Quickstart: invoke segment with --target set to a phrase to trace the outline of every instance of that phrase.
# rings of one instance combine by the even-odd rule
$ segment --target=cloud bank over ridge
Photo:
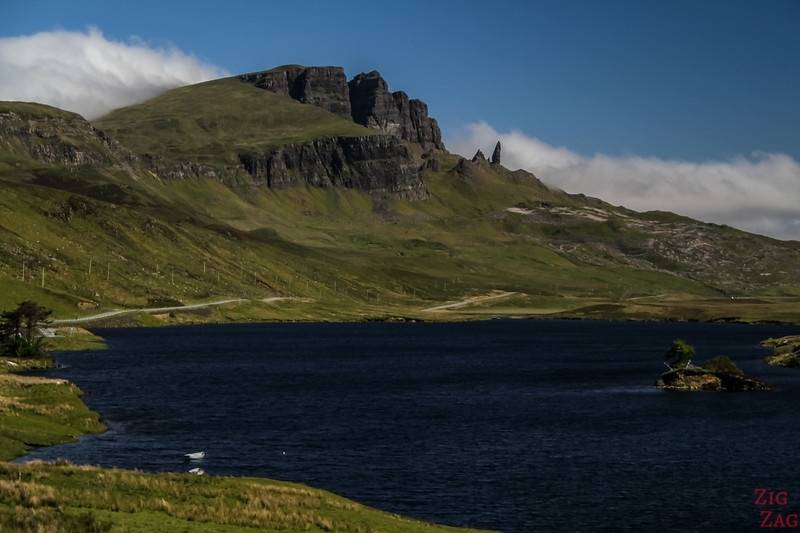
[[[224,70],[204,62],[174,47],[159,48],[150,46],[139,40],[133,39],[128,42],[108,40],[99,29],[91,27],[85,31],[49,31],[23,36],[0,38],[0,100],[32,101],[51,105],[79,113],[89,119],[97,117],[115,108],[139,102],[172,88],[224,76]]]
[[[800,163],[786,154],[756,153],[721,161],[692,162],[635,156],[616,157],[598,154],[587,158],[566,148],[553,146],[519,131],[499,132],[487,122],[470,123],[462,133],[448,140],[448,148],[470,158],[479,147],[489,154],[498,138],[503,146],[503,165],[513,169],[521,168],[531,171],[547,183],[573,193],[579,192],[636,210],[668,210],[707,221],[730,225],[745,230],[779,238],[800,240]]]

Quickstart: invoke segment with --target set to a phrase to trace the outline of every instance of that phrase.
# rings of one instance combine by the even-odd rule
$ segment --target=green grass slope
[[[129,151],[233,164],[232,154],[243,147],[258,148],[330,134],[359,135],[369,131],[329,113],[229,78],[174,90],[142,104],[116,111],[94,124],[122,139],[126,146],[114,144],[74,115],[27,103],[23,124],[38,124],[44,134],[0,133],[0,307],[10,307],[22,298],[32,298],[55,309],[57,318],[72,318],[125,307],[158,307],[160,301],[192,303],[237,297],[247,302],[180,313],[135,316],[127,321],[157,323],[239,320],[357,320],[396,317],[436,320],[467,319],[501,315],[524,316],[722,320],[800,320],[800,243],[778,241],[665,213],[638,213],[593,199],[548,188],[531,175],[483,163],[459,165],[459,157],[441,152],[422,175],[431,197],[423,202],[373,196],[354,190],[298,186],[275,190],[245,181],[193,178],[164,181],[139,165]],[[13,104],[0,104],[0,117],[21,111]],[[506,298],[481,300],[497,291],[514,294]],[[63,154],[53,162],[34,154]],[[468,304],[435,309],[467,299]],[[49,143],[50,149],[30,148]]]
[[[357,532],[384,531],[416,533],[457,532],[476,531],[435,525],[378,511],[330,493],[297,484],[254,478],[210,477],[185,474],[156,474],[64,464],[33,463],[22,465],[0,464],[0,529],[7,531],[101,532],[106,531],[149,532],[232,532],[326,531]]]
[[[52,363],[52,359],[17,359],[0,357],[0,461],[9,460],[25,453],[30,447],[50,445],[72,441],[82,434],[101,432],[105,429],[97,414],[89,410],[80,398],[81,392],[76,386],[66,381],[16,374],[21,371],[48,368]]]
[[[376,134],[375,130],[368,129],[314,106],[301,104],[293,100],[255,87],[236,78],[227,78],[172,90],[143,103],[114,111],[94,122],[97,127],[107,132],[137,153],[157,155],[170,159],[187,160],[210,164],[238,164],[236,153],[265,150],[271,147],[327,136],[359,136]]]

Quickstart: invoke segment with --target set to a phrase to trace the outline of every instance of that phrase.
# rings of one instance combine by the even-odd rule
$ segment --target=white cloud
[[[532,172],[547,183],[573,193],[579,192],[637,210],[668,210],[707,221],[725,224],[758,233],[785,239],[800,239],[800,162],[784,154],[756,153],[723,161],[709,161],[698,163],[649,157],[613,157],[600,154],[584,157],[566,148],[556,147],[518,131],[500,133],[484,121],[468,125],[464,132],[447,143],[456,152],[470,158],[478,147],[488,154],[498,139],[502,142],[502,164],[511,169],[523,168]]]
[[[0,100],[14,100],[44,103],[80,113],[87,118],[95,118],[115,108],[139,102],[156,95],[167,89],[223,76],[226,71],[202,61],[174,47],[160,48],[149,46],[138,39],[122,42],[109,40],[96,28],[89,28],[86,32],[64,31],[43,32],[25,36],[0,38]]]

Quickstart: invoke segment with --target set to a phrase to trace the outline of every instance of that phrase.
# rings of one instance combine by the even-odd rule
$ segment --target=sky
[[[507,164],[529,169],[547,182],[571,192],[583,192],[636,209],[665,209],[782,238],[800,237],[800,202],[800,37],[800,2],[795,0],[747,1],[598,1],[393,2],[379,0],[342,2],[156,2],[3,0],[0,10],[0,99],[24,99],[47,102],[92,116],[152,96],[169,87],[290,63],[343,66],[349,75],[377,68],[395,89],[424,100],[441,124],[447,146],[465,155],[503,139]]]

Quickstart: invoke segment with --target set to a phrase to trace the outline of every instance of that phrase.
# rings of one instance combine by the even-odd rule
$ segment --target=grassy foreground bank
[[[84,434],[98,433],[106,430],[98,416],[82,402],[80,389],[66,380],[24,375],[26,371],[42,370],[54,366],[54,358],[3,358],[0,364],[0,531],[49,533],[72,532],[88,533],[109,531],[140,532],[340,531],[347,532],[420,532],[471,531],[425,523],[372,509],[328,492],[296,484],[265,479],[154,473],[73,465],[65,462],[13,464],[3,462],[25,454],[31,447],[69,442]],[[103,340],[80,328],[72,328],[50,343],[57,350],[102,349]]]
[[[27,452],[31,447],[52,445],[71,441],[84,434],[98,433],[105,430],[97,414],[89,410],[80,398],[82,392],[75,385],[65,380],[18,374],[25,371],[40,370],[53,366],[54,360],[50,357],[30,359],[0,358],[0,460],[10,460]]]
[[[185,531],[220,532],[256,531],[429,532],[462,531],[466,530],[433,525],[374,510],[330,493],[296,484],[255,478],[201,477],[184,474],[157,474],[65,464],[33,463],[23,465],[0,464],[0,531],[82,531],[181,532]]]

